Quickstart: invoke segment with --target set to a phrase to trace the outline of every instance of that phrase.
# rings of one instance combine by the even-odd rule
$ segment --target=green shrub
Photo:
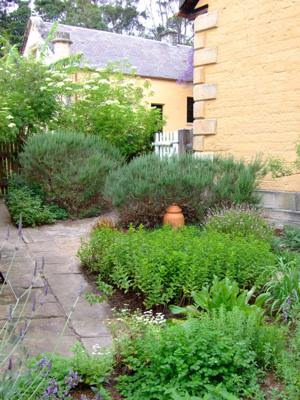
[[[75,125],[80,132],[97,136],[113,144],[128,158],[130,158],[146,151],[151,151],[151,144],[154,132],[161,130],[163,124],[159,110],[150,107],[145,103],[145,99],[151,95],[151,86],[149,82],[146,82],[142,85],[135,80],[128,79],[128,74],[131,68],[126,65],[110,65],[100,71],[93,71],[89,76],[87,81],[82,83],[81,92],[76,101],[69,106],[64,108],[64,112],[59,116],[58,127],[62,126],[72,130]],[[127,73],[126,77],[121,71],[125,67]]]
[[[85,265],[99,273],[99,278],[112,285],[126,291],[133,290],[143,295],[147,307],[157,304],[166,304],[172,301],[179,302],[183,296],[190,297],[193,290],[200,290],[203,285],[211,283],[214,276],[221,278],[227,276],[237,281],[240,286],[251,287],[254,283],[261,286],[272,272],[276,257],[271,253],[269,243],[250,237],[246,239],[239,237],[233,238],[227,235],[216,232],[202,232],[194,227],[188,227],[175,231],[168,227],[152,231],[146,231],[141,228],[136,230],[131,228],[128,233],[121,232],[110,229],[100,229],[93,232],[90,242],[83,245],[79,252],[80,259]]]
[[[208,230],[214,230],[221,233],[229,234],[235,236],[240,236],[244,237],[249,236],[253,236],[261,240],[265,240],[271,243],[273,238],[273,231],[267,222],[261,215],[259,211],[246,207],[235,207],[231,208],[228,208],[217,210],[209,214],[207,219],[205,228]]]
[[[84,217],[96,215],[108,207],[108,203],[103,196],[104,183],[108,172],[120,166],[122,162],[122,158],[119,152],[112,146],[96,137],[87,137],[81,134],[60,132],[43,134],[29,138],[20,157],[22,174],[29,185],[40,185],[41,190],[45,193],[47,202],[55,203],[66,210],[71,217]]]
[[[184,396],[196,396],[195,399],[200,399],[209,392],[209,388],[217,387],[221,384],[224,389],[240,398],[263,398],[259,383],[263,375],[263,371],[275,369],[277,361],[284,349],[284,334],[278,327],[266,324],[254,314],[248,314],[235,307],[232,311],[226,312],[222,308],[211,315],[206,314],[197,320],[189,320],[185,323],[167,324],[162,325],[161,329],[147,329],[143,335],[135,336],[121,348],[121,370],[126,370],[119,379],[119,388],[121,393],[126,399],[135,400],[145,399],[152,400],[156,399],[165,400],[183,398],[190,398]],[[226,397],[213,396],[212,399],[221,399]]]
[[[6,202],[12,219],[15,224],[18,225],[22,217],[22,226],[33,226],[53,223],[58,220],[66,219],[68,216],[65,210],[60,208],[56,205],[50,204],[45,204],[42,192],[36,187],[33,188],[26,185],[23,178],[18,175],[14,175],[9,181],[9,190],[6,198]]]
[[[242,162],[236,162],[232,158],[224,159],[217,157],[213,160],[196,158],[192,156],[173,157],[160,159],[156,154],[138,157],[117,171],[112,171],[107,180],[105,190],[106,195],[112,199],[113,205],[119,209],[122,224],[128,226],[130,222],[136,226],[143,223],[146,227],[160,225],[167,207],[175,201],[182,209],[188,223],[202,221],[203,217],[209,208],[222,204],[227,205],[245,203],[255,204],[258,200],[254,192],[257,185],[257,179],[262,171],[262,165],[257,161],[247,165]]]
[[[20,222],[21,217],[23,226],[33,226],[38,225],[49,224],[54,223],[56,219],[55,216],[48,207],[42,204],[42,200],[37,196],[28,188],[24,187],[23,189],[14,189],[10,190],[7,196],[7,204],[11,217],[13,221],[16,225]]]

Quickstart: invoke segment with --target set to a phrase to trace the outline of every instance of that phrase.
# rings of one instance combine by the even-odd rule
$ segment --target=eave
[[[204,6],[197,8],[196,7],[199,1],[200,0],[183,0],[181,3],[179,11],[177,14],[178,17],[186,18],[190,20],[194,20],[197,16],[207,12],[208,6]]]

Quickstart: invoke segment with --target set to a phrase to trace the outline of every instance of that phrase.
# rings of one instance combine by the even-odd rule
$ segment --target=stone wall
[[[292,163],[296,157],[295,147],[300,140],[300,0],[200,0],[199,5],[209,4],[209,14],[200,15],[195,21],[194,88],[195,107],[194,112],[194,150],[208,154],[215,153],[231,153],[240,158],[249,159],[260,153],[264,158],[275,157]],[[300,190],[294,186],[299,178],[298,188],[300,186],[300,175],[285,179],[285,190]],[[279,187],[269,179],[267,183],[261,183],[268,188]]]

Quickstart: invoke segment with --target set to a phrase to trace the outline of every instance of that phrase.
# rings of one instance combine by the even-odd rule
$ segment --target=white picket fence
[[[169,157],[173,155],[179,154],[179,131],[174,131],[172,132],[159,132],[155,134],[155,141],[153,144],[155,148],[155,153],[162,157],[166,156]]]

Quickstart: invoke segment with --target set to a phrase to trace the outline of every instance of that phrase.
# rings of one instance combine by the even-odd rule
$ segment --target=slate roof
[[[125,59],[135,68],[138,76],[162,78],[167,79],[193,81],[192,70],[189,66],[192,53],[192,47],[183,45],[173,45],[158,41],[132,36],[118,34],[104,31],[60,24],[57,31],[69,32],[72,43],[71,48],[72,54],[78,53],[82,53],[90,66],[99,68],[104,67],[110,62],[121,61]],[[44,38],[51,28],[53,23],[44,22],[38,27]]]

